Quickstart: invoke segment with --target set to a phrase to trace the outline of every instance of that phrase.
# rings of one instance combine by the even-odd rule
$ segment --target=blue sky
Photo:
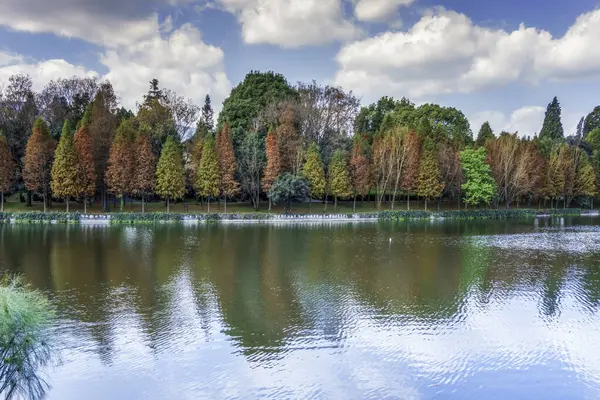
[[[38,90],[51,79],[83,74],[111,80],[123,104],[132,108],[147,89],[147,82],[155,76],[166,87],[201,102],[206,93],[212,96],[217,109],[232,87],[239,83],[250,69],[271,70],[284,74],[292,83],[314,79],[322,83],[339,85],[358,94],[366,105],[383,95],[398,97],[407,96],[417,103],[432,102],[459,107],[468,116],[475,132],[484,120],[489,120],[496,131],[508,130],[530,135],[539,130],[545,107],[556,94],[563,105],[563,121],[567,133],[571,133],[580,117],[600,103],[600,2],[589,0],[564,1],[518,0],[189,0],[129,0],[124,6],[119,0],[3,0],[0,6],[0,82],[5,82],[10,73],[30,73]]]

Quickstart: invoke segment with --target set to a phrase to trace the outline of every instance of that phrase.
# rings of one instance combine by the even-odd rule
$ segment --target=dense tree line
[[[210,203],[216,200],[248,201],[257,209],[261,200],[286,205],[310,199],[323,201],[325,209],[331,199],[335,208],[339,200],[373,199],[379,209],[388,203],[393,210],[402,199],[409,210],[411,198],[420,197],[427,206],[449,200],[459,206],[569,206],[574,202],[585,207],[599,194],[600,158],[600,105],[581,119],[577,131],[565,138],[558,98],[549,103],[539,135],[523,138],[516,133],[502,132],[496,135],[487,121],[481,127],[475,139],[466,116],[456,108],[427,104],[417,107],[409,99],[384,97],[372,105],[359,108],[359,101],[351,92],[314,82],[291,85],[281,74],[252,71],[228,96],[216,124],[209,95],[202,107],[162,87],[153,79],[134,113],[119,106],[111,84],[88,78],[59,79],[51,82],[39,93],[35,93],[29,76],[13,75],[0,93],[0,194],[19,192],[21,201],[31,203],[33,195],[42,201],[45,209],[51,198],[64,200],[67,210],[71,200],[81,201],[86,209],[89,201],[99,202],[105,210],[109,194],[123,205],[128,198],[138,198],[144,206],[147,199],[163,199],[168,211],[170,203],[191,196]]]

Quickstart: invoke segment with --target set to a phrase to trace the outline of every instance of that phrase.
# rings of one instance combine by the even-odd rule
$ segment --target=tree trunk
[[[145,198],[144,200],[145,196],[143,195],[141,196],[142,204],[142,213],[146,212],[145,211]]]
[[[69,210],[69,196],[67,196],[66,199],[66,211],[68,214]]]
[[[32,192],[33,191],[29,190],[27,192],[27,200],[26,207],[32,207]]]
[[[326,213],[327,209],[327,194],[325,194],[324,201],[324,210]]]
[[[337,196],[334,196],[334,212],[338,211],[337,210]]]
[[[425,210],[427,213],[428,209],[428,203],[427,198],[425,198],[424,203]]]
[[[44,214],[47,210],[46,195],[46,194],[44,191],[43,196],[43,208]]]
[[[84,196],[84,214],[87,214],[87,196]]]
[[[124,204],[124,198],[123,194],[120,198],[120,212],[123,212]]]
[[[407,195],[407,210],[410,211],[410,192],[408,192]]]
[[[270,214],[272,207],[272,202],[270,198],[269,199],[269,204],[268,211]]]
[[[356,194],[354,195],[353,206],[353,213],[356,213]]]
[[[224,196],[224,213],[227,213],[227,196]]]
[[[166,203],[167,213],[171,212],[170,211],[170,204],[168,195],[166,199]]]
[[[0,212],[3,212],[4,210],[4,192],[2,192],[4,191],[0,192]]]

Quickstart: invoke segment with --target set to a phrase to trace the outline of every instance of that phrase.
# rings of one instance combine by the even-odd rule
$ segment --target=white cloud
[[[361,35],[362,31],[346,18],[340,0],[216,0],[222,7],[236,15],[242,28],[242,36],[245,43],[252,44],[270,44],[288,48],[293,48],[308,45],[316,45],[339,41],[354,39]]]
[[[406,32],[388,32],[369,38],[345,45],[336,56],[340,67],[335,77],[335,83],[351,88],[364,96],[377,97],[384,93],[396,92],[416,98],[447,93],[467,93],[494,86],[515,82],[536,83],[543,79],[565,79],[600,74],[600,46],[596,45],[600,35],[600,9],[580,16],[562,38],[553,38],[549,32],[532,28],[527,28],[523,25],[511,32],[474,25],[468,17],[453,11],[438,9],[420,20]]]
[[[536,135],[540,131],[544,121],[546,107],[538,106],[525,106],[515,110],[508,117],[505,113],[498,111],[484,111],[473,114],[469,118],[475,137],[484,121],[488,121],[496,135],[503,131],[513,133],[517,131],[520,137]],[[576,111],[563,112],[562,119],[565,135],[566,136],[574,134],[579,120],[584,113]]]
[[[397,17],[397,9],[402,6],[408,6],[414,3],[416,0],[358,0],[354,12],[356,17],[360,20],[369,22],[388,21],[396,17]]]

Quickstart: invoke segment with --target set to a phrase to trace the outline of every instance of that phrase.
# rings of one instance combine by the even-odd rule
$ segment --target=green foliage
[[[168,137],[163,147],[161,155],[157,165],[156,178],[157,176],[156,193],[163,198],[168,199],[181,199],[185,193],[185,178],[180,148],[173,137]]]
[[[439,164],[437,160],[435,151],[430,150],[426,150],[421,161],[418,180],[418,194],[426,199],[435,199],[440,196],[444,187],[444,183],[441,180],[441,176]]]
[[[353,192],[346,159],[341,150],[337,150],[333,155],[329,168],[329,182],[331,193],[337,198],[346,199],[352,196]]]
[[[479,146],[484,146],[486,141],[490,139],[496,138],[492,130],[490,124],[486,120],[482,125],[479,131],[476,143]]]
[[[599,127],[592,130],[585,136],[585,140],[591,147],[593,151],[600,151],[600,127]]]
[[[19,277],[5,278],[0,281],[0,361],[0,395],[7,399],[20,398],[43,398],[48,386],[40,375],[40,370],[48,365],[54,357],[53,350],[49,334],[54,315],[52,307],[46,298],[39,292],[24,284]]]
[[[321,198],[325,194],[326,186],[326,181],[323,166],[317,145],[313,142],[309,147],[306,156],[306,160],[302,171],[302,175],[309,183],[311,190],[311,195],[317,198]]]
[[[428,219],[434,218],[470,220],[479,219],[509,219],[532,218],[540,216],[550,216],[554,217],[567,216],[576,216],[581,215],[582,210],[573,208],[562,209],[541,210],[533,209],[491,209],[469,210],[460,210],[436,212],[418,211],[405,211],[401,210],[389,211],[383,211],[379,213],[379,218],[386,220],[395,220]]]
[[[215,142],[211,139],[207,139],[203,146],[201,161],[197,172],[196,181],[196,186],[197,194],[204,197],[217,197],[219,194],[219,188],[220,178],[219,165],[215,147]]]
[[[234,148],[237,150],[241,145],[243,137],[246,133],[251,131],[253,121],[271,104],[290,97],[296,96],[296,92],[288,83],[286,79],[283,75],[272,72],[267,72],[251,71],[246,76],[244,80],[232,90],[229,96],[223,103],[223,108],[219,115],[217,130],[221,129],[224,123],[227,122],[231,125]]]
[[[546,139],[546,138],[554,140],[564,138],[564,131],[563,126],[561,120],[561,107],[556,97],[555,96],[550,104],[548,104],[542,128],[539,135],[541,139]]]
[[[399,113],[406,109],[414,111],[414,104],[407,99],[396,100],[391,97],[384,96],[374,103],[366,107],[362,107],[355,119],[354,126],[354,131],[369,138],[369,142],[372,143],[372,137],[379,133],[384,122],[384,118],[390,113],[395,111]]]
[[[585,118],[583,130],[583,136],[586,136],[595,129],[600,128],[600,106],[596,106]]]
[[[593,166],[588,156],[584,153],[580,155],[580,159],[577,168],[574,185],[574,196],[585,196],[592,197],[597,194],[596,187],[596,174]]]
[[[55,153],[54,161],[51,172],[51,186],[54,196],[65,198],[78,195],[78,159],[74,144],[73,134],[72,134],[69,121],[65,120],[60,140]]]
[[[282,173],[271,187],[268,194],[270,200],[275,204],[285,204],[285,209],[286,213],[289,212],[293,203],[304,202],[310,200],[310,189],[308,183],[304,178],[293,175],[289,173]]]
[[[41,212],[34,211],[30,212],[8,212],[0,213],[0,221],[8,222],[12,219],[15,223],[24,224],[38,224],[53,223],[64,224],[79,223],[81,218],[81,214],[77,212]]]
[[[428,120],[432,128],[432,133],[440,133],[449,139],[458,148],[463,148],[473,142],[472,134],[469,123],[465,115],[459,110],[453,107],[445,107],[435,104],[424,104],[416,109],[412,118],[412,127],[417,128],[415,123],[419,122],[424,118]]]
[[[477,150],[471,149],[466,149],[460,153],[461,166],[463,170],[466,181],[462,186],[465,196],[465,202],[470,205],[477,205],[481,203],[489,204],[491,201],[496,191],[496,185],[491,173],[491,168],[486,162],[486,152],[485,148],[481,147]]]

